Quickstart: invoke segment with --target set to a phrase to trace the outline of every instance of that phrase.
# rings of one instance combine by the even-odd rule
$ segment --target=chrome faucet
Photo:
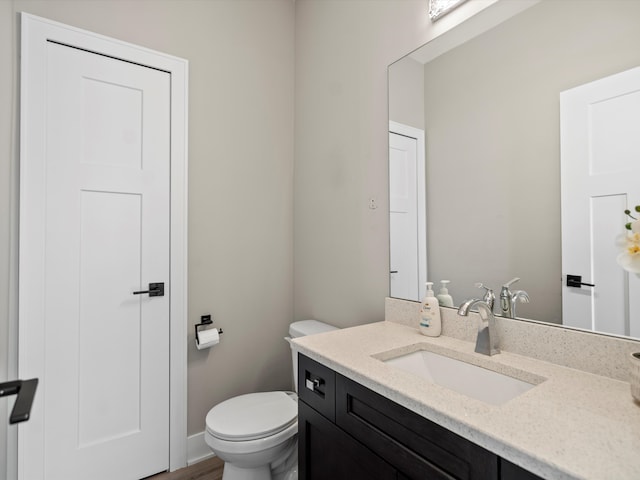
[[[499,340],[494,316],[492,310],[486,302],[482,299],[473,298],[466,301],[460,305],[457,313],[462,316],[468,316],[469,312],[472,307],[477,305],[480,318],[480,323],[477,336],[475,352],[487,355],[492,355],[500,353],[499,346]]]
[[[475,283],[474,286],[478,288],[483,288],[485,289],[485,293],[482,300],[487,304],[492,312],[493,312],[494,309],[495,297],[493,290],[487,287],[482,283]]]
[[[509,318],[516,318],[516,305],[518,298],[521,303],[528,303],[530,300],[527,292],[523,290],[511,291],[510,286],[514,283],[520,280],[520,278],[516,277],[511,280],[502,286],[500,294],[500,306],[502,315]]]

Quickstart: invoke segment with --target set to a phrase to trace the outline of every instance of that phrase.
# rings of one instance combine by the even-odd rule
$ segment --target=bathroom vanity
[[[366,479],[474,479],[533,480],[539,477],[403,407],[300,353],[299,360],[299,385],[306,385],[299,391],[299,477],[306,480],[319,479],[351,480]]]
[[[469,479],[640,479],[640,405],[634,403],[626,381],[504,350],[491,357],[474,353],[474,342],[446,335],[433,339],[420,335],[415,327],[385,321],[303,338],[294,342],[299,351],[299,472],[302,479],[464,478]],[[389,360],[424,351],[439,354],[459,362],[525,381],[532,387],[495,402],[474,398],[475,392],[465,394],[397,366]],[[568,351],[572,348],[565,329],[554,329],[558,332],[543,331],[547,344],[558,350],[552,335],[559,334],[562,348]],[[506,347],[513,345],[506,318],[499,325]],[[599,345],[581,349],[617,355],[616,346]],[[445,317],[445,333],[451,334],[453,322]],[[474,327],[474,321],[465,318],[460,325]],[[624,343],[621,348],[635,348]]]

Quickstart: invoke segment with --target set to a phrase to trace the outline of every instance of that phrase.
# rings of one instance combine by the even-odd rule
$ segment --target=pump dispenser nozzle
[[[434,296],[433,286],[433,282],[426,282],[426,295],[427,297]]]
[[[454,307],[453,297],[450,295],[448,291],[447,286],[450,282],[449,280],[440,280],[441,287],[437,297],[440,306]]]

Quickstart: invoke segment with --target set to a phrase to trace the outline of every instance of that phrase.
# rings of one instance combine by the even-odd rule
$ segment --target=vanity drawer
[[[498,479],[498,457],[494,454],[355,382],[336,373],[336,424],[359,440],[375,453],[391,464],[397,466],[398,470],[408,478],[417,479]]]
[[[332,422],[335,422],[335,383],[336,373],[329,368],[301,354],[298,354],[298,396],[306,403]]]

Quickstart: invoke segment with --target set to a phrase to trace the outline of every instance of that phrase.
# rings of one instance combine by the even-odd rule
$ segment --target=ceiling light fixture
[[[429,16],[431,21],[435,21],[443,16],[467,0],[429,0]]]

